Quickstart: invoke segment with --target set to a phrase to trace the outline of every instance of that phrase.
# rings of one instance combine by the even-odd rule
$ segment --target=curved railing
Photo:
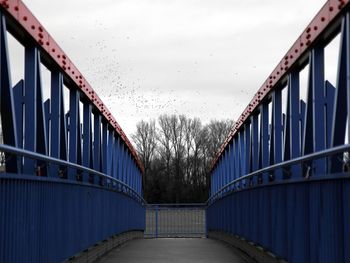
[[[61,175],[73,168],[80,177],[76,180],[68,180],[62,177],[40,176],[33,176],[26,174],[0,173],[0,190],[1,196],[0,205],[1,221],[0,256],[1,262],[61,262],[94,246],[98,243],[119,234],[132,231],[143,231],[145,227],[145,200],[132,188],[119,180],[97,171],[82,166],[46,156],[5,145],[0,145],[0,151],[12,159],[21,159],[26,158],[42,162],[40,167],[58,167]],[[91,178],[88,182],[84,177]]]
[[[347,156],[350,151],[350,144],[339,146],[311,154],[303,156],[283,162],[258,170],[247,175],[245,175],[230,182],[221,188],[207,200],[207,205],[211,205],[216,201],[234,192],[241,191],[257,187],[262,187],[272,185],[296,183],[315,181],[341,179],[348,178],[350,170],[350,165],[349,161],[343,162],[343,156]],[[312,177],[312,171],[316,168],[311,164],[317,160],[321,160],[328,162],[328,168],[323,176]],[[335,162],[335,158],[342,167],[342,171],[335,173],[337,175],[332,174],[331,164]],[[274,176],[275,171],[280,169],[285,177],[276,180]],[[291,178],[292,169],[297,170],[300,176]]]
[[[90,181],[88,185],[91,185],[91,182],[96,182],[95,184],[99,186],[106,186],[106,187],[119,192],[124,193],[135,199],[137,201],[142,205],[146,205],[147,203],[139,193],[134,189],[125,183],[115,178],[108,175],[86,167],[66,161],[54,158],[44,155],[32,152],[6,145],[0,144],[0,153],[6,153],[7,158],[11,158],[15,159],[23,157],[26,157],[33,160],[42,161],[41,167],[60,167],[58,173],[62,175],[70,168],[74,169],[76,173],[80,175],[79,181],[84,182]],[[10,174],[5,177],[13,178],[14,174]],[[40,180],[43,180],[43,177],[40,177]],[[96,181],[94,177],[99,178]],[[50,177],[50,174],[47,175]],[[0,175],[1,178],[1,172]]]
[[[222,235],[247,241],[241,248],[253,244],[274,254],[276,258],[292,262],[350,262],[350,252],[347,248],[350,243],[350,208],[348,202],[350,195],[349,165],[350,111],[350,84],[349,80],[350,64],[350,18],[349,1],[328,0],[280,62],[255,95],[239,119],[222,146],[212,166],[211,175],[210,196],[208,200],[207,219],[208,233],[221,232],[215,237]],[[335,59],[338,66],[329,65],[329,47],[339,42],[338,55]],[[336,81],[330,81],[328,71],[333,67],[336,72]],[[303,97],[304,92],[308,93]]]
[[[0,135],[0,235],[0,262],[62,262],[83,251],[89,251],[83,255],[90,255],[90,248],[107,239],[119,236],[123,242],[132,235],[139,236],[145,228],[145,201],[142,197],[142,179],[143,167],[132,145],[114,118],[83,76],[46,30],[20,0],[5,0],[0,3]],[[11,80],[14,74],[20,75],[23,68],[19,82],[13,85]],[[11,59],[22,55],[21,65],[11,63]],[[42,78],[44,67],[47,74]],[[44,87],[49,88],[49,92],[44,92]],[[11,34],[11,42],[7,41]]]

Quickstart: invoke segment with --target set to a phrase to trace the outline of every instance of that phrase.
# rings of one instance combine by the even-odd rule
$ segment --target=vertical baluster
[[[76,164],[81,164],[81,135],[79,111],[79,107],[80,95],[78,90],[72,88],[70,91],[70,97],[69,120],[69,161]],[[70,168],[68,171],[68,178],[72,180],[78,179],[80,180],[79,173],[80,175],[81,171],[77,171],[77,169]]]
[[[254,171],[258,170],[259,162],[258,156],[259,152],[259,144],[258,137],[259,139],[258,129],[259,121],[258,123],[259,117],[259,115],[257,114],[253,114],[253,116],[251,116],[251,130],[252,128],[251,135],[251,159],[250,172],[254,172]],[[257,178],[256,176],[252,179],[252,182],[255,186],[257,183]]]
[[[82,163],[84,167],[89,168],[91,167],[91,156],[92,148],[91,150],[92,144],[92,133],[91,135],[92,129],[91,117],[92,111],[92,106],[88,101],[84,101],[83,104],[83,161]],[[93,175],[89,175],[86,171],[83,174],[83,181],[88,182],[93,180]]]
[[[276,164],[282,162],[282,96],[280,88],[276,88],[272,95],[272,120],[270,148],[270,165]],[[279,180],[281,179],[282,173],[280,169],[274,170],[274,176]]]
[[[114,135],[114,131],[111,129],[110,128],[108,135],[108,146],[107,165],[107,173],[109,176],[113,176],[112,172],[113,158],[114,151],[113,150],[115,141],[114,140],[115,136]]]
[[[259,170],[268,166],[269,158],[269,120],[268,116],[269,112],[268,108],[268,104],[269,103],[265,102],[260,106],[260,118],[261,116],[260,125],[260,134],[259,155]],[[268,174],[264,173],[260,180],[262,182],[267,182],[268,180]]]
[[[99,171],[100,173],[101,169],[101,116],[97,111],[94,115],[94,156],[93,160],[94,162],[93,166],[94,170]]]
[[[38,51],[36,55],[37,57],[37,68],[36,72],[37,76],[36,75],[37,80],[36,95],[36,103],[35,107],[36,107],[37,118],[36,125],[37,123],[36,132],[36,152],[44,155],[48,155],[47,144],[47,135],[46,128],[47,130],[45,119],[45,114],[43,101],[43,97],[41,76],[40,63],[41,65],[40,58],[40,54]],[[46,162],[38,161],[37,164],[37,174],[41,176],[47,176],[47,166]]]
[[[50,129],[51,137],[51,151],[50,155],[55,158],[61,158],[61,143],[66,143],[65,141],[61,142],[62,137],[61,133],[65,133],[64,127],[61,127],[62,122],[61,119],[65,117],[61,115],[62,111],[61,106],[64,104],[62,103],[63,97],[63,77],[61,73],[57,70],[53,70],[51,73],[51,131]],[[50,170],[51,170],[50,176],[55,177],[59,177],[59,167],[53,164]]]
[[[26,46],[25,49],[25,62],[24,85],[25,103],[24,126],[24,149],[29,151],[36,152],[36,132],[37,122],[36,103],[37,75],[38,62],[37,49],[32,46]],[[23,172],[27,174],[33,174],[36,163],[34,160],[28,158],[24,158]]]
[[[313,100],[313,112],[314,118],[313,122],[314,142],[314,152],[323,151],[326,147],[326,123],[325,98],[326,92],[325,88],[324,75],[324,48],[316,46],[312,51],[312,63],[311,72],[312,76]],[[315,175],[324,175],[326,172],[326,166],[325,159],[320,159],[315,161]]]
[[[102,140],[101,149],[101,156],[102,172],[106,174],[107,174],[107,158],[108,134],[108,123],[104,120],[102,120],[102,132],[101,136]]]

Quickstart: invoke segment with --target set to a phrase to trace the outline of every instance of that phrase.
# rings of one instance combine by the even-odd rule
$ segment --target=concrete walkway
[[[128,242],[122,246],[115,249],[102,258],[100,262],[103,263],[113,263],[118,262],[129,263],[133,262],[150,263],[162,263],[166,262],[187,263],[227,263],[245,263],[249,262],[244,259],[241,254],[237,252],[234,248],[219,241],[202,238],[161,238],[159,239],[139,239]]]

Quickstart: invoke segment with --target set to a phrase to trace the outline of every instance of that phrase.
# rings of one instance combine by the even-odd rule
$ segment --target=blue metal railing
[[[61,262],[112,236],[131,231],[143,231],[145,226],[145,201],[142,197],[142,179],[143,167],[133,147],[117,122],[84,77],[43,26],[20,0],[7,0],[0,3],[0,132],[1,136],[0,153],[0,262],[12,263],[33,262]],[[25,69],[19,81],[13,86],[11,76],[20,68]],[[10,64],[11,54],[22,56],[20,65]],[[51,81],[47,84],[41,76],[44,66]],[[8,35],[12,35],[12,42],[8,42]]]
[[[42,167],[49,168],[53,166],[58,166],[64,170],[72,168],[82,172],[82,176],[92,175],[99,178],[91,183],[84,181],[82,177],[80,181],[63,178],[23,174],[0,173],[0,212],[1,216],[0,233],[0,262],[60,262],[78,253],[111,236],[125,232],[136,230],[143,231],[145,224],[145,200],[134,189],[117,179],[85,167],[72,163],[5,145],[0,145],[0,151],[6,153],[7,158],[19,160],[24,157],[41,162]]]
[[[350,262],[350,205],[349,155],[350,121],[350,84],[349,80],[350,64],[350,2],[328,0],[282,59],[261,87],[238,120],[235,126],[222,146],[212,167],[211,174],[210,196],[208,200],[207,219],[208,231],[220,231],[230,235],[236,235],[269,251],[288,262],[304,263],[309,262]],[[326,71],[330,71],[328,47],[339,40],[338,51],[335,83],[331,83]],[[302,78],[305,71],[308,76],[306,83]],[[301,96],[306,89],[306,99]]]
[[[13,155],[10,157],[6,157],[16,159],[20,157],[27,157],[31,159],[43,161],[45,164],[40,167],[58,166],[63,167],[67,170],[67,168],[76,168],[77,173],[81,172],[82,176],[88,176],[93,175],[99,178],[99,181],[91,180],[99,183],[97,185],[103,186],[112,187],[117,189],[122,192],[126,193],[134,198],[144,206],[146,202],[141,195],[127,184],[115,178],[94,170],[77,164],[47,156],[40,154],[16,148],[8,145],[0,144],[0,152]],[[79,178],[81,182],[87,182],[83,178]]]
[[[209,231],[219,231],[238,236],[263,248],[273,253],[279,258],[292,262],[347,262],[346,258],[350,256],[346,248],[350,241],[350,222],[350,208],[347,201],[350,197],[350,167],[348,162],[343,162],[343,156],[348,156],[350,149],[350,145],[344,145],[283,163],[258,171],[232,182],[221,188],[219,192],[208,200],[207,218]],[[338,162],[343,164],[343,172],[332,172],[331,166],[326,170],[330,173],[315,176],[312,172],[312,162],[316,163],[320,160],[333,164],[336,157]],[[300,167],[300,172],[303,164],[307,164],[307,172],[296,177],[289,177],[279,180],[268,179],[270,175],[278,169],[290,171],[292,167]],[[257,178],[266,173],[266,181],[260,183]],[[316,260],[310,261],[310,257]]]
[[[255,187],[260,187],[275,184],[282,184],[302,182],[314,180],[324,180],[335,179],[335,177],[331,175],[331,165],[334,161],[333,157],[337,156],[344,169],[343,170],[349,169],[350,173],[350,165],[349,160],[344,162],[342,158],[344,153],[350,152],[350,143],[345,145],[339,146],[325,150],[300,157],[263,168],[234,180],[222,187],[213,195],[209,197],[207,204],[209,205],[228,194],[236,191],[240,191]],[[318,159],[323,159],[325,157],[329,157],[332,159],[328,159],[328,168],[325,174],[322,176],[312,177],[312,171],[314,170],[312,162]],[[283,173],[287,173],[288,175],[285,179],[275,180],[273,173],[280,168]],[[289,175],[292,167],[300,167],[298,177],[291,178]],[[345,178],[345,173],[344,175],[339,178]],[[268,175],[264,177],[261,175]],[[300,168],[304,167],[304,169]]]

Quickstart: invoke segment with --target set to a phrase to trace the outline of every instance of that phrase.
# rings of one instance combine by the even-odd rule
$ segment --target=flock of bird
[[[110,38],[102,39],[100,38],[90,43],[84,43],[91,52],[85,59],[85,63],[79,67],[84,75],[118,121],[122,118],[118,115],[124,115],[124,119],[134,119],[135,123],[146,116],[149,118],[156,118],[163,113],[172,114],[184,114],[194,117],[200,117],[204,123],[213,118],[220,119],[220,114],[225,118],[233,117],[239,107],[241,112],[252,95],[252,91],[243,88],[229,94],[233,107],[228,113],[227,107],[222,109],[222,102],[218,101],[213,102],[210,94],[209,96],[207,91],[202,92],[201,87],[191,87],[184,96],[177,89],[167,87],[168,83],[158,84],[155,86],[151,86],[152,80],[145,76],[143,72],[136,72],[133,67],[137,62],[137,58],[125,60],[125,56],[121,56],[121,51],[116,43],[119,41],[132,41],[132,36],[121,36],[115,35]],[[190,67],[179,68],[174,66],[173,74],[181,77],[181,74],[195,74],[198,72],[202,62],[195,59]],[[100,22],[96,21],[96,26],[108,32],[108,28]],[[232,81],[240,77],[238,72],[236,71],[231,75]],[[80,41],[75,37],[71,37],[69,41],[74,42]],[[220,91],[218,87],[213,89],[213,94]],[[212,58],[215,54],[208,52],[207,56]],[[124,123],[120,123],[122,127]]]

